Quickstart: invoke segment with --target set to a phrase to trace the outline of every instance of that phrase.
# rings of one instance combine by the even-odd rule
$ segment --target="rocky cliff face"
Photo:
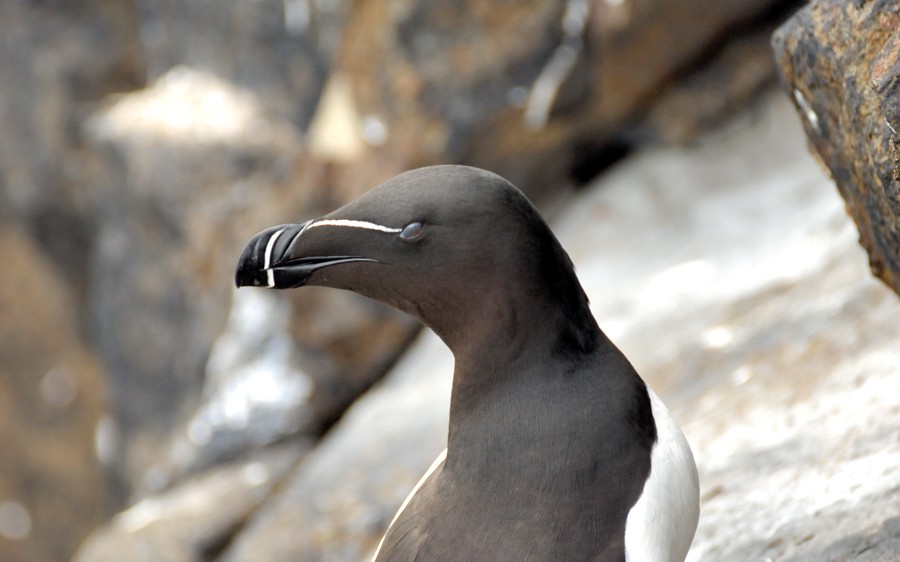
[[[280,295],[231,290],[231,268],[243,242],[262,226],[317,216],[408,167],[437,162],[471,163],[502,172],[540,202],[550,202],[594,177],[634,148],[656,142],[687,142],[752,98],[776,77],[767,36],[793,3],[691,0],[682,2],[571,0],[556,3],[276,0],[209,2],[202,0],[91,1],[74,4],[6,2],[0,13],[0,229],[7,270],[0,293],[0,379],[9,403],[0,431],[15,454],[5,457],[0,492],[0,559],[30,560],[65,559],[88,532],[119,509],[135,505],[98,533],[80,554],[86,561],[121,555],[128,546],[162,544],[171,560],[238,559],[273,529],[316,519],[314,536],[279,535],[288,554],[306,541],[345,558],[365,554],[396,497],[429,459],[382,465],[393,483],[386,488],[360,468],[351,476],[371,503],[359,504],[346,489],[327,501],[343,518],[280,511],[280,505],[305,504],[305,472],[338,473],[322,435],[393,366],[419,329],[410,319],[351,294],[312,290]],[[372,456],[395,455],[442,432],[439,418],[423,419],[415,437],[399,430],[408,423],[395,402],[396,448],[357,434],[357,446]],[[192,501],[227,493],[229,507],[212,517]],[[412,407],[428,391],[412,386],[400,396]]]
[[[814,151],[830,171],[860,232],[860,242],[867,250],[872,271],[896,292],[900,292],[900,151],[900,24],[900,6],[890,1],[862,2],[814,1],[786,22],[774,36],[773,42],[783,83],[795,103]]]

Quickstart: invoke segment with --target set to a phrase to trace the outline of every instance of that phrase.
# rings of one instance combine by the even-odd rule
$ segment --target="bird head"
[[[279,225],[264,230],[249,240],[238,261],[235,279],[237,286],[257,286],[281,289],[312,285],[350,290],[399,308],[431,327],[447,341],[480,314],[509,314],[510,293],[523,292],[532,297],[554,292],[574,306],[586,305],[587,301],[575,277],[571,262],[538,212],[519,190],[498,175],[471,167],[447,165],[422,168],[402,174],[327,215],[301,223]]]

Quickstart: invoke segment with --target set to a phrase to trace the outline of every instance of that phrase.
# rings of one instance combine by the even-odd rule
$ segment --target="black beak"
[[[240,255],[235,272],[235,283],[237,287],[248,286],[260,286],[281,289],[299,287],[305,284],[312,273],[319,269],[339,264],[364,261],[373,262],[373,259],[355,256],[313,256],[293,257],[292,248],[295,242],[309,222],[300,224],[289,224],[272,227],[256,235],[250,240]]]

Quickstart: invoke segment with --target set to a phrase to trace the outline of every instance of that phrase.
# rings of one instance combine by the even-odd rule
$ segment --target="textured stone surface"
[[[701,520],[689,560],[813,560],[826,561],[896,559],[896,510],[900,477],[900,401],[893,389],[899,385],[900,333],[896,320],[900,305],[896,296],[870,277],[843,204],[805,150],[804,140],[788,102],[778,96],[685,152],[651,150],[614,170],[557,222],[557,231],[579,269],[601,325],[670,406],[692,445],[701,472]]]
[[[830,171],[860,232],[860,242],[868,253],[873,273],[900,294],[900,158],[897,151],[900,114],[900,5],[890,0],[859,2],[839,0],[815,0],[779,28],[773,40],[782,80],[803,119],[804,126],[813,148]]]

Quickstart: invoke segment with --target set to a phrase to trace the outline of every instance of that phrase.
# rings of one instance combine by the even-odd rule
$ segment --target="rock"
[[[84,536],[123,504],[125,491],[98,461],[95,440],[102,446],[107,429],[105,371],[83,328],[90,321],[84,305],[91,278],[89,266],[97,223],[94,211],[99,189],[109,175],[103,159],[91,151],[81,134],[80,123],[104,96],[141,86],[144,72],[133,2],[89,0],[82,2],[0,2],[0,157],[0,244],[4,262],[3,282],[0,291],[0,379],[4,398],[0,423],[0,441],[4,450],[0,482],[0,559],[19,562],[68,559]]]
[[[274,443],[307,430],[305,437],[291,440],[308,445],[313,439],[308,427],[316,422],[308,405],[315,391],[311,376],[298,365],[298,351],[287,329],[287,320],[291,313],[287,303],[273,292],[243,291],[235,294],[225,330],[216,339],[208,358],[204,375],[203,396],[187,423],[172,432],[160,460],[149,470],[169,483],[222,462],[254,455]],[[298,447],[297,452],[302,454],[306,447]]]
[[[6,561],[67,560],[83,537],[112,513],[119,503],[116,491],[95,453],[94,437],[104,413],[105,392],[102,367],[77,334],[78,318],[74,295],[62,278],[60,265],[49,262],[22,226],[0,219],[0,253],[3,257],[3,282],[0,286],[0,436],[4,453],[0,459],[0,559]]]
[[[227,544],[233,532],[271,492],[297,455],[290,447],[283,447],[231,465],[223,465],[208,473],[191,478],[160,495],[142,500],[119,514],[106,526],[92,535],[79,550],[73,562],[118,562],[122,560],[133,562],[188,562],[214,559],[223,546]]]
[[[896,399],[900,302],[868,276],[840,201],[823,188],[828,182],[804,151],[803,137],[786,100],[769,95],[763,103],[692,147],[647,150],[619,166],[589,189],[565,201],[553,224],[575,262],[601,325],[666,401],[690,439],[700,468],[703,504],[700,525],[689,560],[803,560],[888,559],[899,537],[896,515],[900,414]],[[361,560],[370,554],[399,503],[444,444],[452,357],[435,337],[427,332],[384,382],[358,401],[295,471],[283,491],[266,504],[224,553],[224,560]]]
[[[628,125],[620,135],[634,145],[639,146],[650,142],[659,143],[688,143],[744,107],[768,85],[777,79],[768,39],[774,28],[769,25],[762,25],[760,29],[739,36],[728,42],[714,54],[710,61],[702,65],[695,71],[667,87],[636,125]]]
[[[3,2],[0,6],[0,34],[5,38],[0,44],[0,130],[5,131],[0,139],[0,206],[17,216],[75,290],[78,305],[90,281],[85,265],[92,250],[95,222],[93,213],[97,192],[94,187],[107,181],[104,161],[90,150],[80,133],[80,122],[108,94],[134,89],[143,83],[144,66],[137,34],[135,3],[106,0],[87,0],[79,3]]]
[[[264,209],[300,209],[304,196],[283,187],[292,174],[300,144],[292,127],[267,117],[254,96],[210,75],[182,67],[172,71],[148,89],[122,96],[90,120],[86,128],[95,147],[118,165],[119,174],[105,192],[98,210],[97,251],[90,268],[93,272],[89,305],[93,319],[92,336],[109,372],[111,406],[120,443],[117,465],[133,489],[157,488],[167,482],[147,478],[147,467],[157,460],[161,443],[197,402],[203,383],[204,367],[209,351],[225,322],[230,298],[233,257],[252,226],[242,231],[234,226],[262,222]]]
[[[361,560],[370,555],[396,508],[443,447],[446,438],[452,356],[440,340],[429,332],[420,337],[413,351],[404,356],[388,378],[359,400],[323,440],[301,463],[287,481],[282,491],[260,510],[225,553],[222,560],[232,562],[263,559],[273,561],[338,561]]]
[[[583,169],[629,120],[651,108],[658,94],[730,28],[758,18],[777,2],[752,2],[747,0],[636,3],[573,0],[563,3],[495,3],[473,0],[450,5],[411,1],[376,0],[355,6],[347,21],[345,36],[354,38],[341,44],[340,65],[350,75],[359,105],[361,136],[381,158],[402,169],[435,162],[463,162],[497,171],[530,193],[553,190],[573,183],[573,169]],[[736,90],[751,91],[759,87],[755,78],[744,83],[736,79]]]
[[[269,112],[255,94],[205,72],[179,66],[145,90],[122,96],[88,123],[91,139],[118,164],[120,175],[102,201],[90,305],[96,318],[94,337],[111,374],[112,404],[120,448],[116,465],[138,495],[161,489],[185,475],[296,434],[315,439],[354,398],[381,376],[417,329],[415,323],[384,307],[372,306],[354,294],[330,296],[328,303],[349,316],[340,331],[329,327],[319,305],[301,298],[295,302],[275,293],[242,305],[233,294],[233,266],[244,242],[262,226],[314,217],[331,195],[296,187],[315,183],[324,169],[309,158],[296,127]],[[225,326],[232,298],[231,322]]]
[[[313,390],[306,404],[307,414],[311,416],[305,432],[319,436],[345,412],[352,402],[376,382],[381,379],[419,332],[421,326],[413,319],[380,303],[349,293],[311,287],[309,291],[297,291],[287,295],[295,312],[290,318],[289,330],[298,346],[299,354],[298,360],[305,368],[312,380]]]
[[[185,66],[216,76],[241,88],[254,92],[267,111],[294,124],[301,131],[307,130],[331,67],[331,60],[342,36],[341,29],[348,2],[341,0],[313,2],[306,0],[258,0],[251,2],[229,0],[212,3],[201,0],[152,0],[141,3],[141,30],[150,81],[156,81],[176,66]]]
[[[900,5],[892,1],[855,2],[836,0],[816,0],[800,11],[783,25],[772,39],[784,87],[794,100],[813,148],[830,172],[859,230],[861,243],[868,253],[872,272],[900,295],[900,170],[897,132],[900,128],[900,30]]]

